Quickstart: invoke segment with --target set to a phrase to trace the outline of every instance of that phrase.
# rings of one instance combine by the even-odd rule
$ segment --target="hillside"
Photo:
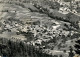
[[[38,6],[35,2],[34,4],[28,3],[18,2],[10,1],[6,2],[2,1],[0,3],[0,7],[2,7],[2,9],[0,9],[0,14],[1,12],[0,17],[0,54],[1,56],[12,57],[51,57],[60,56],[67,57],[69,56],[70,48],[71,46],[73,50],[73,54],[75,49],[74,47],[75,43],[76,40],[80,38],[80,34],[78,24],[74,22],[80,21],[79,20],[80,17],[75,15],[71,13],[70,13],[66,15],[64,15],[58,12],[57,10],[49,8],[49,7],[47,8],[43,6],[39,5]],[[68,19],[68,21],[64,21],[66,20]],[[66,18],[65,19],[65,20],[62,19]]]

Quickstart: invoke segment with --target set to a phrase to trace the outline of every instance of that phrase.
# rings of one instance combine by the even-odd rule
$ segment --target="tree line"
[[[28,45],[22,41],[19,40],[16,41],[16,40],[13,40],[13,39],[11,40],[10,39],[5,39],[4,37],[3,39],[0,39],[0,41],[2,41],[2,43],[0,44],[0,47],[1,49],[0,49],[0,55],[6,56],[6,57],[54,57],[54,56],[52,56],[52,54],[51,55],[42,52],[42,49],[39,48],[36,48],[33,45]],[[3,41],[5,41],[6,40],[6,43],[3,43]],[[5,46],[4,48],[2,46]],[[2,48],[1,47],[2,47]]]

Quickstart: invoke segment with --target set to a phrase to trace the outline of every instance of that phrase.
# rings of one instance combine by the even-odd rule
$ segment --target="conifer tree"
[[[75,46],[74,47],[76,48],[75,52],[77,52],[75,53],[80,55],[80,38],[78,41],[77,39]]]

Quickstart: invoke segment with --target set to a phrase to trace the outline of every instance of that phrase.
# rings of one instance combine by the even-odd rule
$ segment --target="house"
[[[77,13],[77,11],[76,10],[72,10],[72,13]]]
[[[59,10],[60,13],[64,14],[68,14],[70,11],[71,10],[66,7],[61,7]]]
[[[35,41],[35,45],[41,45],[42,44],[42,40],[39,39]]]

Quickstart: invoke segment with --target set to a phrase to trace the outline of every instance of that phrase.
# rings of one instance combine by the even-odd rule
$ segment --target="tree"
[[[70,48],[69,57],[73,57],[74,55],[72,47],[70,45]]]
[[[58,9],[59,11],[60,5],[58,2],[54,2],[50,1],[50,5],[52,9]]]
[[[78,53],[80,56],[80,40],[77,40],[75,46],[73,46],[77,49],[75,51],[77,55]]]
[[[66,19],[70,21],[72,17],[70,17],[74,14],[73,13],[69,13],[66,15]]]
[[[66,2],[71,2],[73,0],[63,0]]]
[[[30,32],[32,31],[30,30],[27,31],[29,32],[19,31],[19,34],[23,34],[21,35],[25,36],[25,39],[26,37],[28,42],[34,39],[34,33]]]

